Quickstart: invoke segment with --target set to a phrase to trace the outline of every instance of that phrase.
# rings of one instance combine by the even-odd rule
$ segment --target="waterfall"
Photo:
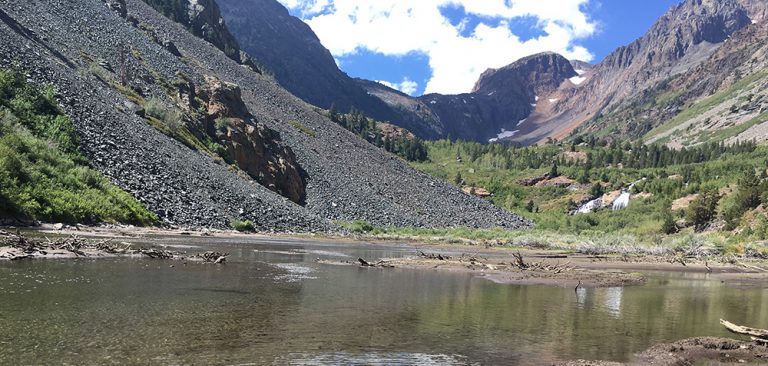
[[[643,181],[647,178],[643,178],[633,183],[626,189],[622,191],[621,195],[613,202],[612,209],[615,211],[623,209],[627,207],[629,203],[631,194],[630,193],[634,186]]]
[[[579,213],[590,213],[594,211],[598,208],[602,206],[602,201],[601,197],[596,199],[592,200],[579,207],[576,212]]]
[[[627,207],[629,203],[631,194],[630,193],[634,186],[643,181],[647,178],[643,178],[636,181],[629,185],[626,189],[622,191],[619,197],[613,202],[612,209],[615,211],[623,209]],[[575,213],[590,213],[594,211],[602,206],[602,198],[596,198],[584,204],[577,209]]]
[[[615,210],[620,210],[627,207],[629,203],[630,197],[630,193],[626,191],[623,191],[619,197],[614,201],[612,206],[612,210],[617,211]]]

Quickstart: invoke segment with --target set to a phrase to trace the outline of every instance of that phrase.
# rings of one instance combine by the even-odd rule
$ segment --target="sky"
[[[570,59],[576,59],[594,63],[598,62],[619,46],[624,45],[643,35],[656,20],[680,0],[370,0],[279,0],[294,15],[305,21],[319,37],[324,46],[330,50],[340,68],[351,76],[377,81],[414,96],[431,93],[454,94],[470,92],[481,73],[489,68],[500,68],[520,58],[540,52],[551,51],[559,53]]]

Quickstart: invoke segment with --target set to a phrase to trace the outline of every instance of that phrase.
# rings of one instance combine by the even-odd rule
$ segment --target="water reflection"
[[[604,293],[604,304],[607,309],[609,314],[618,319],[621,315],[621,308],[623,288],[618,287],[603,289]]]
[[[246,244],[218,242],[210,248],[234,254],[226,266],[193,265],[170,267],[167,262],[122,259],[91,261],[49,261],[0,263],[0,364],[38,364],[61,363],[90,364],[118,363],[141,364],[430,364],[545,364],[564,359],[606,359],[624,361],[653,343],[695,336],[726,335],[716,320],[725,317],[742,324],[767,324],[768,315],[768,290],[726,288],[702,275],[678,274],[654,275],[646,286],[602,289],[535,287],[501,285],[465,274],[320,265],[315,258],[376,258],[414,254],[409,248],[295,243]],[[206,248],[205,242],[178,243]]]

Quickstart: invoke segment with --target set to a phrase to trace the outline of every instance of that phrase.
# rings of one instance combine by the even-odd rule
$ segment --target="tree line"
[[[419,162],[428,160],[428,151],[425,142],[417,137],[410,137],[405,134],[402,136],[386,136],[378,126],[377,121],[366,116],[359,110],[353,107],[349,113],[339,113],[333,104],[329,111],[329,118],[336,123],[372,144],[409,161],[417,161]]]

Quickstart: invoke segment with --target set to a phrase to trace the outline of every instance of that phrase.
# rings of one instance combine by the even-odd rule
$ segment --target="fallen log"
[[[422,251],[419,251],[419,255],[421,258],[430,259],[434,259],[442,261],[446,261],[451,259],[451,257],[446,255],[430,253],[428,254]]]
[[[394,268],[396,267],[392,264],[384,260],[379,260],[378,262],[374,263],[369,262],[361,258],[358,258],[358,262],[359,262],[361,267],[384,268]]]
[[[726,320],[720,319],[720,324],[724,326],[728,330],[733,333],[750,336],[757,341],[768,342],[768,330],[761,329],[748,327],[737,325]]]

